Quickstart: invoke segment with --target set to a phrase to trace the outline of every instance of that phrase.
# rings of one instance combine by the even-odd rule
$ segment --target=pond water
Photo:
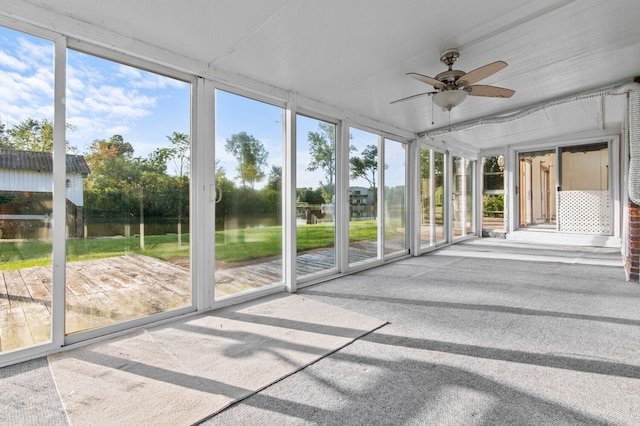
[[[0,239],[51,239],[51,220],[3,220],[0,229]],[[88,221],[79,226],[68,227],[68,235],[73,238],[86,234],[85,237],[89,238],[119,236],[132,236],[140,234],[140,227],[138,222],[127,223],[118,222],[106,223],[92,222]],[[224,219],[218,218],[216,222],[216,231],[266,227],[281,225],[279,218],[269,217],[252,217],[236,217]],[[165,223],[145,223],[144,228],[145,235],[162,235],[178,233],[178,227],[176,222],[169,222]],[[189,224],[182,222],[181,233],[190,233]]]

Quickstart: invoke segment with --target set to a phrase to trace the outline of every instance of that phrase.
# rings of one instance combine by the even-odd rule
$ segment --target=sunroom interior
[[[0,149],[52,152],[50,166],[0,161],[0,267],[4,281],[0,293],[0,365],[6,365],[135,327],[296,289],[468,239],[489,236],[519,240],[619,248],[629,279],[638,281],[638,254],[630,248],[630,208],[638,202],[639,103],[640,11],[632,0],[614,2],[561,0],[493,2],[453,1],[445,5],[413,0],[402,2],[298,2],[274,0],[247,3],[230,1],[161,2],[151,1],[6,0],[0,13]],[[432,87],[406,74],[437,75],[447,69],[440,54],[453,49],[460,53],[454,67],[468,72],[501,60],[509,65],[483,79],[480,84],[515,90],[512,97],[470,96],[456,107],[437,107]],[[82,156],[91,171],[72,187],[66,155]],[[67,201],[80,184],[83,189],[72,209]]]

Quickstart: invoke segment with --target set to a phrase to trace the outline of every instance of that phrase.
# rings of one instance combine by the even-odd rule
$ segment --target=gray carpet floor
[[[639,425],[640,417],[640,284],[627,282],[616,250],[537,245],[495,240],[474,240],[427,255],[408,259],[303,289],[299,294],[389,321],[388,325],[359,340],[348,347],[279,382],[208,420],[207,425]]]
[[[626,282],[619,255],[616,250],[537,245],[482,238],[459,244],[419,257],[414,257],[302,289],[300,295],[388,321],[389,324],[212,417],[201,424],[210,425],[618,425],[640,425],[640,284]],[[41,359],[0,369],[0,424],[23,425],[62,425],[67,423],[45,360]]]
[[[46,358],[41,358],[7,367],[0,368],[0,425],[32,425],[55,426],[67,424],[66,415],[55,386]]]

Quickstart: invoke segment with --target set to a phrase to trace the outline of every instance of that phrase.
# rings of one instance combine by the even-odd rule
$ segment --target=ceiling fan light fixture
[[[440,107],[444,111],[449,111],[453,108],[461,104],[466,98],[468,94],[465,90],[448,90],[446,91],[438,92],[432,96],[433,103]]]

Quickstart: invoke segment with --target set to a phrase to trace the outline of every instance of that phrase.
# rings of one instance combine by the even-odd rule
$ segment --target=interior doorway
[[[519,154],[519,209],[520,213],[519,228],[540,228],[555,229],[556,223],[556,191],[551,189],[555,187],[557,162],[555,148],[550,150],[523,152]]]

